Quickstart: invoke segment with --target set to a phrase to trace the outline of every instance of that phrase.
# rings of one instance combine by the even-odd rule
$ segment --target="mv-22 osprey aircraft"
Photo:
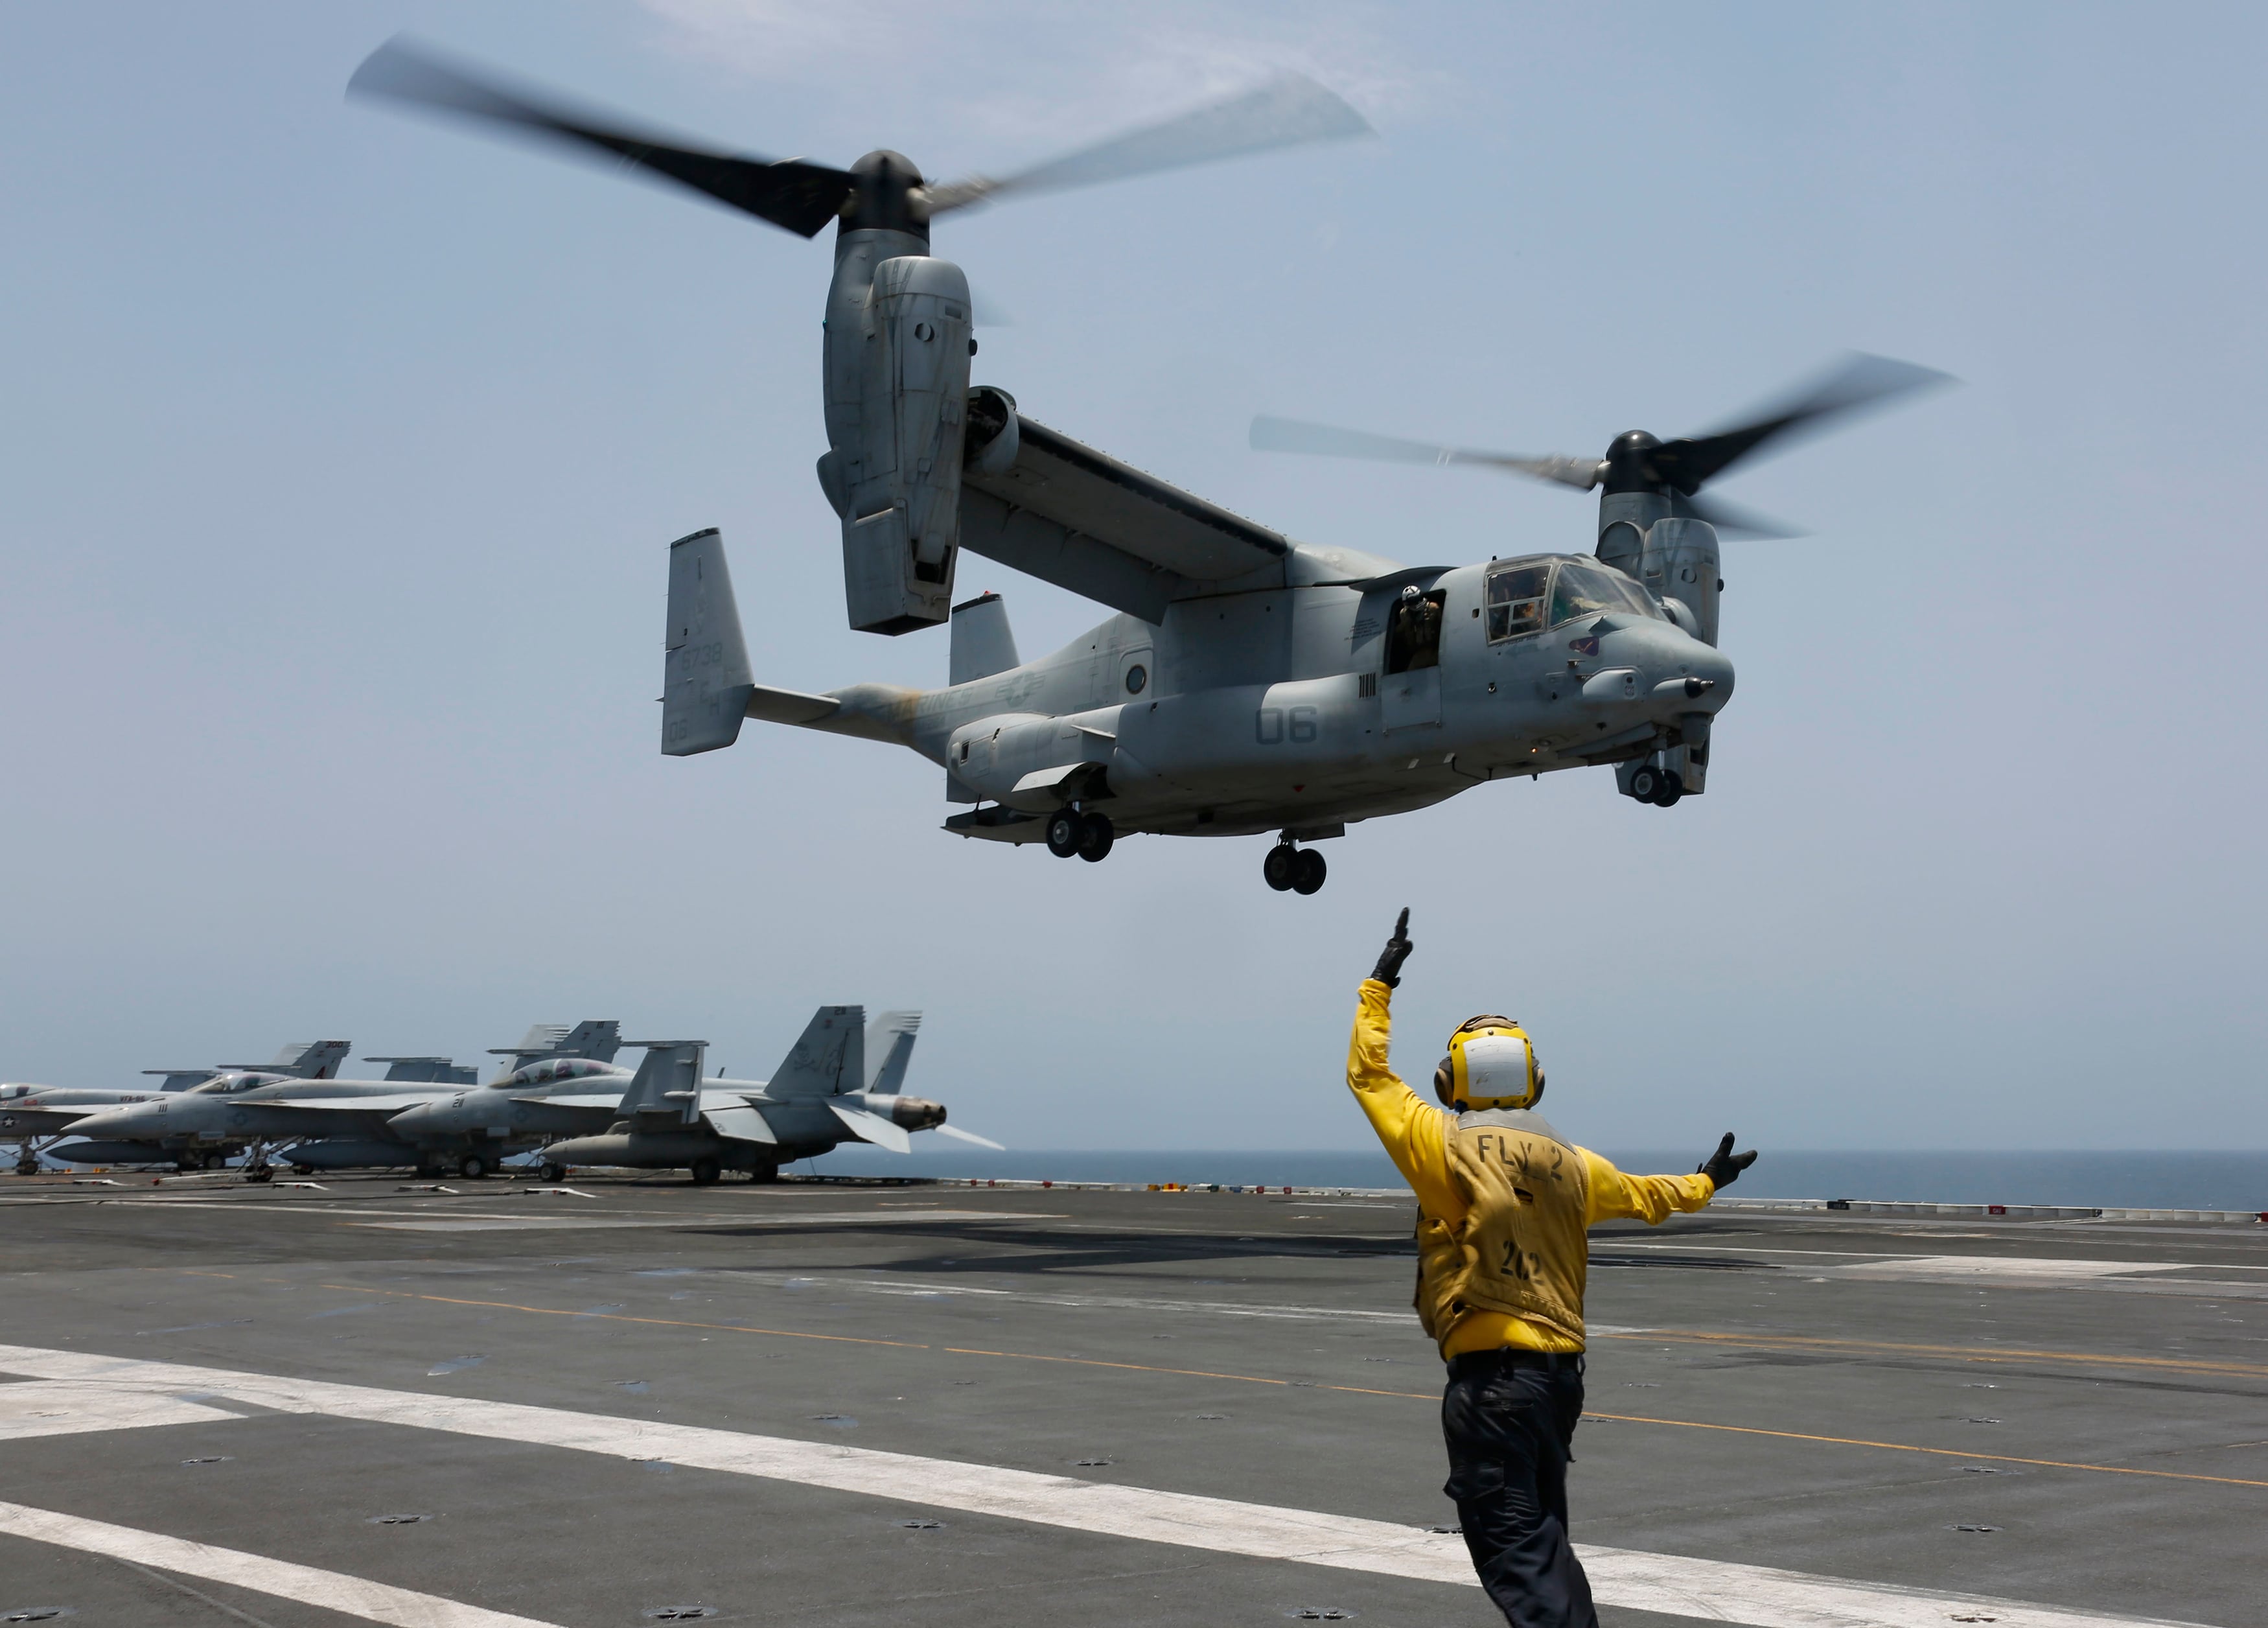
[[[1885,358],[1856,357],[1742,425],[1685,439],[1625,432],[1600,458],[1528,457],[1440,446],[1275,418],[1255,421],[1256,448],[1490,467],[1602,494],[1592,555],[1524,554],[1469,565],[1407,564],[1355,549],[1297,542],[1028,418],[1004,389],[970,385],[972,306],[963,271],[930,253],[933,218],[986,201],[1368,131],[1359,114],[1322,87],[1296,77],[1010,176],[933,185],[902,154],[876,151],[846,169],[702,151],[498,83],[396,41],[366,60],[350,88],[601,151],[802,236],[837,228],[822,357],[827,451],[817,475],[840,523],[850,622],[855,630],[893,635],[951,620],[949,686],[929,692],[869,682],[817,695],[754,681],[718,534],[700,532],[671,545],[662,751],[683,756],[733,744],[744,717],[904,745],[946,770],[947,830],[1101,861],[1122,835],[1278,836],[1263,866],[1270,887],[1311,895],[1325,881],[1323,856],[1299,843],[1342,835],[1349,823],[1427,807],[1487,781],[1611,764],[1624,795],[1664,808],[1705,790],[1714,721],[1734,690],[1732,665],[1718,649],[1720,534],[1775,531],[1699,493],[1705,485],[1769,444],[1944,376]],[[963,547],[1096,600],[1119,613],[1058,652],[1022,663],[997,595],[952,603],[955,562]]]

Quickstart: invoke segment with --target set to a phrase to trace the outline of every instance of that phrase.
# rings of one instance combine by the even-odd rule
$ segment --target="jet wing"
[[[282,1098],[254,1099],[246,1105],[250,1107],[290,1109],[298,1110],[391,1114],[407,1108],[443,1100],[441,1094],[429,1092],[414,1094],[305,1099]]]
[[[703,1107],[703,1117],[719,1135],[730,1138],[777,1144],[777,1138],[758,1109],[743,1102],[736,1102],[733,1106]]]
[[[1252,586],[1284,586],[1283,567],[1294,550],[1287,538],[1017,414],[1014,426],[1018,448],[1013,462],[999,473],[988,473],[974,461],[963,471],[961,543],[969,549],[1153,623],[1162,622],[1167,603],[1213,584],[1272,572]],[[973,393],[969,407],[972,438],[990,428],[984,418],[1009,411],[998,392]]]

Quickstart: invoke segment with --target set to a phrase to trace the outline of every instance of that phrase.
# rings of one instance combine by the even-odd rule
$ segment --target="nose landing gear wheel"
[[[1085,821],[1077,811],[1065,808],[1057,811],[1049,818],[1045,829],[1045,840],[1049,851],[1058,858],[1068,858],[1079,852],[1086,833]]]
[[[1084,817],[1082,832],[1077,849],[1078,856],[1089,862],[1099,862],[1108,856],[1115,842],[1115,826],[1107,815],[1091,812]]]
[[[1263,860],[1263,879],[1270,888],[1278,891],[1291,890],[1295,885],[1302,851],[1289,843],[1279,843],[1268,852]]]
[[[1319,851],[1310,849],[1297,851],[1292,883],[1292,890],[1302,895],[1312,895],[1323,886],[1328,872],[1327,862]]]
[[[488,1163],[482,1155],[475,1153],[467,1153],[458,1161],[457,1173],[462,1178],[468,1180],[479,1180],[488,1174]]]
[[[720,1166],[716,1160],[705,1158],[695,1160],[690,1168],[691,1178],[695,1184],[705,1186],[716,1183],[719,1180]]]

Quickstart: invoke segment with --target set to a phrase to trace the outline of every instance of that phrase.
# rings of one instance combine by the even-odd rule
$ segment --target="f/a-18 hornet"
[[[1602,494],[1592,554],[1521,553],[1473,564],[1404,564],[1366,550],[1298,542],[1025,416],[1006,390],[969,383],[973,306],[961,269],[930,253],[934,217],[988,201],[1368,130],[1357,113],[1324,88],[1296,77],[1007,177],[932,184],[902,154],[876,151],[846,169],[701,151],[474,74],[397,42],[366,61],[351,88],[604,153],[799,235],[837,229],[824,331],[822,491],[840,519],[850,625],[890,635],[951,620],[950,683],[937,691],[868,683],[818,694],[757,684],[746,655],[718,534],[699,532],[672,545],[662,751],[682,756],[732,745],[745,717],[903,745],[945,769],[949,831],[1101,861],[1120,835],[1278,836],[1263,868],[1270,887],[1313,894],[1326,878],[1322,855],[1299,843],[1342,835],[1349,823],[1425,807],[1488,781],[1611,765],[1623,794],[1663,808],[1706,789],[1714,720],[1733,695],[1734,667],[1718,647],[1722,534],[1772,531],[1701,492],[1746,456],[1943,375],[1877,357],[1857,357],[1737,426],[1682,439],[1630,431],[1591,459],[1480,453],[1281,420],[1256,420],[1253,445],[1266,449],[1480,465]],[[955,564],[964,548],[1095,600],[1117,613],[1060,652],[1021,662],[996,595],[952,603]]]

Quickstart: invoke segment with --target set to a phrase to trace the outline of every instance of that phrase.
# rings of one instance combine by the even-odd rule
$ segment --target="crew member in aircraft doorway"
[[[1568,1142],[1534,1110],[1545,1086],[1527,1033],[1513,1020],[1486,1014],[1459,1026],[1433,1078],[1445,1112],[1424,1103],[1388,1067],[1391,993],[1411,948],[1405,908],[1371,978],[1362,983],[1348,1063],[1348,1082],[1384,1146],[1419,1200],[1417,1315],[1448,1364],[1442,1419],[1451,1474],[1446,1485],[1482,1585],[1513,1628],[1597,1628],[1592,1591],[1567,1534],[1566,1468],[1583,1402],[1587,1228],[1605,1219],[1638,1218],[1657,1224],[1672,1211],[1697,1211],[1756,1159],[1753,1151],[1735,1154],[1730,1132],[1693,1175],[1625,1175],[1602,1157]]]

